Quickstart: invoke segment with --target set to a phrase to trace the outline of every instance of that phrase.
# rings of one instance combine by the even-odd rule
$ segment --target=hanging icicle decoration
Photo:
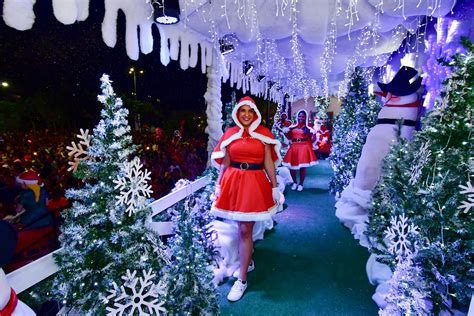
[[[332,65],[335,55],[336,47],[337,29],[336,20],[337,22],[337,17],[341,14],[342,10],[341,4],[341,0],[336,0],[334,13],[330,20],[329,31],[326,37],[324,44],[324,50],[322,55],[320,58],[320,62],[321,68],[320,68],[322,79],[323,89],[322,94],[327,98],[329,95],[329,81],[328,77],[331,70]]]
[[[282,17],[284,16],[284,12],[288,5],[289,4],[288,0],[275,0],[276,4],[276,16],[279,16],[280,12]]]
[[[357,22],[359,19],[357,8],[358,0],[349,0],[349,3],[347,11],[346,9],[347,19],[350,21],[344,26],[348,26],[348,36],[349,40],[351,39],[350,35],[351,33],[352,27],[354,24],[354,16]]]

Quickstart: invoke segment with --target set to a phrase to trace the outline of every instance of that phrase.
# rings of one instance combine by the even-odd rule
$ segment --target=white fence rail
[[[38,259],[8,274],[7,279],[11,287],[14,289],[16,293],[20,293],[36,284],[57,272],[59,269],[54,261],[53,254],[58,252],[62,249],[57,250]],[[205,186],[210,182],[210,177],[203,177],[186,186],[159,199],[149,204],[152,209],[152,216],[154,216],[178,202],[184,199]],[[148,226],[160,235],[168,235],[172,233],[172,222],[153,222]]]

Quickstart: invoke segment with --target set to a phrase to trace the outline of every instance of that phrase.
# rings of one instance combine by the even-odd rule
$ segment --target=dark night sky
[[[166,68],[159,62],[159,32],[154,29],[154,51],[147,55],[141,54],[138,62],[127,58],[125,47],[125,16],[121,12],[119,16],[116,48],[110,48],[102,41],[101,24],[104,13],[104,1],[91,1],[89,15],[86,21],[70,25],[63,25],[54,18],[51,0],[38,0],[35,5],[36,20],[31,30],[18,31],[9,27],[0,18],[0,81],[5,80],[11,82],[11,89],[23,96],[32,95],[42,90],[50,95],[61,93],[71,96],[71,104],[77,105],[86,102],[96,102],[95,97],[99,92],[99,79],[102,73],[108,73],[114,82],[114,88],[119,95],[130,95],[133,89],[133,78],[127,73],[130,67],[144,70],[144,75],[137,76],[137,92],[139,99],[148,100],[160,99],[162,104],[174,109],[194,109],[199,112],[205,109],[203,94],[206,88],[207,77],[198,69],[180,70],[178,62],[171,62]],[[3,0],[0,0],[0,7],[3,8]]]

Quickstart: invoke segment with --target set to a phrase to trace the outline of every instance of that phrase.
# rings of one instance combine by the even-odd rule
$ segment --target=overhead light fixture
[[[219,39],[220,49],[220,51],[222,55],[226,55],[232,53],[235,49],[234,45],[231,43],[226,43],[224,39]]]
[[[248,60],[243,62],[243,72],[246,76],[250,74],[253,70],[254,68],[253,64],[249,61]]]
[[[160,24],[175,24],[179,22],[180,18],[179,19],[180,14],[179,1],[177,0],[151,0],[151,5],[153,9],[153,20]]]
[[[226,55],[232,53],[235,49],[233,44],[224,44],[220,43],[220,50],[222,54],[222,55]]]
[[[220,38],[219,41],[220,51],[222,55],[226,55],[231,53],[235,51],[235,44],[237,41],[236,36],[233,34],[227,34]]]
[[[258,75],[257,77],[257,81],[260,82],[267,76],[263,75]]]

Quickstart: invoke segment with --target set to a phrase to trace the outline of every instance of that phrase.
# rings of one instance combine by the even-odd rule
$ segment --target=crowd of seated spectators
[[[36,228],[41,223],[47,223],[44,225],[57,225],[60,220],[60,211],[70,206],[64,192],[69,188],[79,188],[81,183],[68,169],[68,163],[70,159],[66,147],[73,141],[77,143],[76,133],[53,133],[49,131],[40,131],[27,133],[6,133],[0,134],[0,219],[10,219],[18,214],[21,196],[25,189],[19,181],[18,177],[27,170],[33,170],[39,175],[41,183],[41,190],[46,193],[47,208],[56,221],[39,220],[37,224],[22,225],[21,220],[15,223],[18,230]],[[191,137],[186,137],[178,130],[168,135],[160,129],[148,128],[134,133],[133,139],[138,148],[136,154],[141,160],[145,168],[151,172],[151,184],[153,191],[153,198],[157,199],[169,193],[179,179],[183,178],[193,180],[203,172],[206,166],[207,156],[207,135],[197,133]]]

